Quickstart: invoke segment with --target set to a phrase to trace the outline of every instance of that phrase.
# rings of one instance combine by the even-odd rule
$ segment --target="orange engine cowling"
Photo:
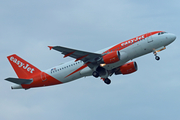
[[[119,67],[117,71],[116,70],[115,75],[122,74],[124,75],[132,73],[136,71],[137,71],[138,68],[136,62],[130,62],[128,63],[123,65]]]
[[[103,56],[102,59],[103,57],[103,62],[107,64],[109,64],[117,62],[120,60],[120,55],[119,51],[116,51],[112,52]]]

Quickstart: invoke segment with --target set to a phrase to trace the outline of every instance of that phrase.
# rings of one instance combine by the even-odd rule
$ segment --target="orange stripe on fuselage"
[[[114,51],[119,51],[125,48],[126,48],[131,45],[142,40],[143,39],[144,39],[150,36],[158,33],[162,32],[164,31],[156,31],[148,33],[147,33],[134,38],[128,40],[116,45],[113,47],[104,52],[103,53],[103,54],[106,53]]]
[[[65,77],[66,78],[75,73],[83,69],[88,66],[89,63],[90,65],[90,62],[89,62],[85,64],[70,74]]]

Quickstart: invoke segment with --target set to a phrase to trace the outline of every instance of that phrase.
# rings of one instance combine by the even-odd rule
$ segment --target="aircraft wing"
[[[51,49],[49,50],[53,49],[58,51],[62,53],[63,55],[64,53],[64,58],[68,56],[69,56],[76,59],[75,61],[81,60],[86,63],[89,62],[93,63],[97,61],[101,56],[102,58],[102,55],[97,53],[88,52],[74,49],[64,47],[60,46],[47,46]]]

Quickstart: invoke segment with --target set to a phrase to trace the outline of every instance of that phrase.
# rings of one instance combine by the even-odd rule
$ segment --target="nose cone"
[[[169,38],[170,43],[172,43],[176,38],[177,37],[173,34],[169,34],[168,38]]]

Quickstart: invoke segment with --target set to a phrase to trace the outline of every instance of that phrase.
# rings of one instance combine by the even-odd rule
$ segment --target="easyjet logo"
[[[29,64],[25,64],[22,62],[13,57],[11,57],[10,60],[11,61],[17,64],[19,68],[23,68],[24,69],[31,73],[33,73],[34,69],[34,68],[29,67]]]
[[[122,46],[136,42],[142,39],[144,39],[144,35],[137,37],[129,40],[121,44],[121,46]]]

